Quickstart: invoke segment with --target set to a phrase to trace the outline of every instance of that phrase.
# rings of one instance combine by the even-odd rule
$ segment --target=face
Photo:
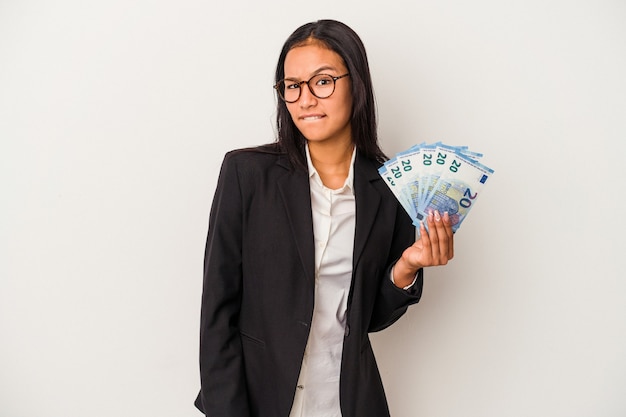
[[[352,97],[350,91],[350,76],[336,80],[334,93],[329,97],[321,99],[314,96],[306,84],[302,84],[300,98],[294,103],[286,103],[289,112],[296,126],[307,140],[312,142],[333,141],[348,143],[352,141],[350,120],[352,107]],[[316,74],[327,74],[334,77],[346,74],[348,71],[341,57],[333,51],[317,44],[311,44],[292,48],[286,55],[284,66],[286,79],[298,82],[308,80]]]

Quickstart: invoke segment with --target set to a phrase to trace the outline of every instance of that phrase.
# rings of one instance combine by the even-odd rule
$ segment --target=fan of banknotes
[[[467,146],[452,146],[439,142],[429,144],[423,143],[414,146],[403,152],[399,153],[379,168],[379,174],[417,226],[431,212],[438,210],[441,214],[448,212],[451,219],[453,232],[456,232],[476,202],[488,180],[494,171],[477,161],[484,155],[469,150]]]

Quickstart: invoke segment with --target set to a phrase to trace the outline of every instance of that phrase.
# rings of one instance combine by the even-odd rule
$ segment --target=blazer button
[[[346,325],[345,330],[345,337],[348,337],[350,333],[350,326],[348,325]]]

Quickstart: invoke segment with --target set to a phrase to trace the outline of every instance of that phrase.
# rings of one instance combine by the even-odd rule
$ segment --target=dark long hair
[[[281,51],[276,70],[275,79],[276,83],[284,78],[284,65],[287,53],[294,47],[305,45],[312,41],[319,42],[339,55],[343,60],[350,75],[351,83],[351,91],[353,102],[351,121],[352,138],[358,151],[367,157],[380,163],[388,159],[378,145],[377,130],[377,117],[372,82],[365,48],[359,36],[349,27],[343,23],[333,20],[321,20],[314,22],[308,23],[296,29],[286,41]],[[277,98],[277,119],[278,145],[288,156],[295,168],[306,169],[306,160],[304,148],[306,140],[294,124],[284,101]]]

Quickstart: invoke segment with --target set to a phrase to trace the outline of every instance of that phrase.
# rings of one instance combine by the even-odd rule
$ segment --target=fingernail
[[[437,221],[441,221],[441,217],[439,212],[437,209],[435,212],[435,220]]]

